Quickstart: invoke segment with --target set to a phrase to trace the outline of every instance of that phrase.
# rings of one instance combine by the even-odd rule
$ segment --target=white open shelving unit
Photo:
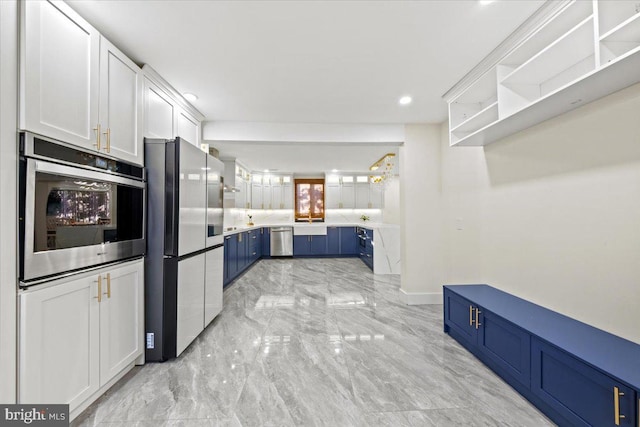
[[[513,49],[479,78],[471,83],[449,102],[450,146],[478,146],[485,145],[629,86],[640,81],[640,2],[603,0],[579,1],[570,2]]]

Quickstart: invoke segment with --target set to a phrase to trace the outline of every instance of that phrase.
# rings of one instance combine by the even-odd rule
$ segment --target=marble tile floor
[[[442,306],[408,306],[400,301],[399,276],[374,276],[358,258],[338,259],[283,259],[261,260],[224,291],[224,310],[179,359],[135,368],[73,422],[73,426],[342,426],[550,426],[554,424],[456,342],[442,331]]]

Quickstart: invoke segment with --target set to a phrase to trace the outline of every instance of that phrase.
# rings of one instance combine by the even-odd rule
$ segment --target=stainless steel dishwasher
[[[293,256],[293,231],[292,227],[271,227],[270,248],[270,256]]]

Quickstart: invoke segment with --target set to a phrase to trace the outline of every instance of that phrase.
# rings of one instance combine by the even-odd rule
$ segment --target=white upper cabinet
[[[40,1],[25,1],[22,8],[21,45],[21,87],[20,128],[53,138],[137,164],[143,164],[142,135],[140,129],[142,114],[142,77],[140,68],[118,50],[75,12],[62,2]]]
[[[102,136],[105,140],[101,147],[104,152],[133,163],[142,164],[143,160],[142,118],[143,110],[142,102],[143,80],[141,69],[114,46],[106,38],[101,38],[100,43],[100,120]]]
[[[455,92],[454,96],[448,97],[449,115],[450,145],[484,145],[505,137],[629,86],[640,81],[640,8],[637,2],[627,1],[595,0],[591,1],[572,1],[559,8],[559,3],[548,2],[550,13],[547,19],[523,39],[508,41],[518,43],[481,76]]]
[[[179,136],[194,145],[200,148],[200,122],[195,118],[183,110],[180,110],[178,114],[178,120],[177,124],[178,130],[177,136]]]
[[[21,79],[20,128],[92,149],[96,149],[99,100],[99,51],[100,35],[95,29],[64,3],[44,1],[26,1],[21,4]]]
[[[327,209],[383,209],[384,192],[382,187],[372,183],[371,178],[367,175],[327,175],[325,190],[325,202]]]
[[[142,69],[144,76],[143,102],[144,106],[144,115],[143,136],[147,138],[161,138],[168,139],[179,137],[199,148],[201,140],[201,124],[204,116],[183,99],[184,98],[151,67],[145,65]]]
[[[251,177],[251,200],[250,207],[253,209],[293,209],[293,190],[292,177],[289,175],[269,175],[253,174]]]
[[[176,107],[169,96],[154,83],[145,77],[144,88],[144,137],[170,139],[177,135],[174,117],[177,117]]]

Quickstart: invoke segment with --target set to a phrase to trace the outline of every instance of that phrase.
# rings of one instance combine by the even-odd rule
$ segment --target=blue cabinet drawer
[[[532,392],[566,419],[571,426],[591,426],[604,427],[617,425],[635,427],[637,422],[637,416],[636,397],[634,391],[596,369],[549,344],[534,337],[532,343],[532,373],[531,386]],[[614,391],[619,392],[616,397]]]

